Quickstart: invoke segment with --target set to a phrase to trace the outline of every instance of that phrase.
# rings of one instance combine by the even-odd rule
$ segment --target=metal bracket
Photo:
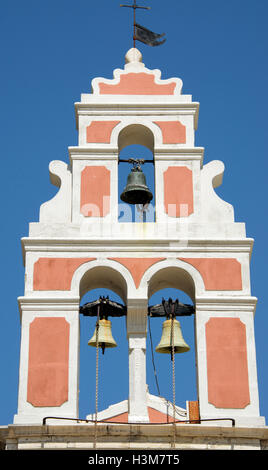
[[[100,318],[115,317],[127,316],[127,307],[121,304],[116,302],[109,299],[109,296],[105,297],[101,297],[97,300],[87,303],[80,307],[80,313],[86,316],[97,316],[98,312],[98,308],[100,305]],[[184,304],[178,301],[177,298],[174,302],[170,297],[169,300],[162,299],[162,303],[152,306],[148,306],[148,316],[152,317],[156,317],[185,316],[189,316],[195,313],[195,307],[189,304]]]

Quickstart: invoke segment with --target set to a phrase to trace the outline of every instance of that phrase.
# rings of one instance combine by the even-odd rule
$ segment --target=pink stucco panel
[[[27,387],[27,401],[36,407],[52,407],[59,406],[68,400],[68,380],[69,358],[69,336],[70,324],[63,318],[55,318],[39,317],[34,319],[30,325],[29,342],[28,382]]]
[[[121,121],[92,121],[90,125],[86,128],[86,142],[89,143],[110,143],[111,134],[114,127]]]
[[[200,273],[203,279],[205,286],[206,290],[242,290],[242,281],[241,266],[240,262],[236,259],[232,258],[180,258],[181,260],[186,262],[190,264],[196,268]]]
[[[177,121],[154,121],[155,124],[159,126],[162,132],[163,142],[165,144],[174,144],[178,143],[185,144],[186,142],[186,128],[181,122]]]
[[[100,94],[106,94],[129,95],[173,95],[176,86],[176,82],[171,82],[167,84],[159,84],[155,83],[155,74],[139,73],[135,73],[121,74],[119,83],[115,84],[100,82],[99,85],[99,90]]]
[[[193,186],[192,171],[188,168],[184,166],[171,166],[163,173],[164,183],[164,203],[165,211],[169,216],[174,217],[186,217],[193,213],[194,209],[193,196]]]
[[[134,280],[136,287],[137,288],[138,288],[143,275],[148,268],[154,264],[165,259],[166,258],[110,258],[108,259],[114,260],[120,263],[126,267],[130,272]]]
[[[167,414],[165,414],[151,407],[148,407],[149,422],[157,424],[158,423],[169,423],[174,422],[174,421],[173,417]],[[103,420],[103,422],[109,422],[120,423],[127,423],[128,421],[128,414],[129,413],[125,412]],[[180,421],[175,419],[176,423]]]
[[[103,217],[110,213],[110,171],[104,166],[86,166],[81,173],[80,203],[80,212],[86,217]]]
[[[76,270],[80,265],[93,260],[96,258],[40,258],[34,263],[33,284],[33,289],[37,291],[52,290],[70,290],[72,278]]]
[[[208,402],[219,408],[228,408],[241,409],[246,407],[250,402],[247,356],[246,328],[239,318],[218,318],[210,318],[206,325],[207,374],[208,386]]]

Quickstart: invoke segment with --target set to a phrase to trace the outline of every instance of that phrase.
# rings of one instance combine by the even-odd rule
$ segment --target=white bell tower
[[[14,418],[14,424],[41,423],[45,416],[78,418],[79,336],[79,307],[81,298],[89,289],[108,288],[114,290],[123,300],[127,309],[127,334],[129,345],[129,395],[119,414],[127,423],[150,423],[154,408],[153,398],[148,396],[146,385],[146,347],[148,300],[152,294],[163,288],[178,288],[190,295],[195,307],[195,320],[198,411],[200,420],[234,418],[237,425],[250,426],[264,425],[264,418],[260,418],[254,332],[254,317],[256,298],[252,296],[250,285],[250,259],[253,240],[247,237],[244,223],[235,222],[233,207],[218,196],[214,189],[222,183],[224,164],[219,160],[203,163],[204,149],[195,145],[195,132],[197,128],[199,103],[193,102],[191,95],[182,94],[182,81],[178,78],[162,80],[160,70],[150,70],[143,65],[141,53],[135,47],[126,53],[124,68],[114,70],[114,79],[96,78],[92,81],[92,93],[81,94],[81,101],[75,104],[78,138],[78,146],[69,148],[69,162],[51,161],[49,168],[51,182],[60,188],[54,198],[41,205],[39,222],[29,225],[29,235],[22,240],[25,269],[25,293],[19,300],[21,319],[21,348],[18,411]],[[120,151],[131,143],[147,146],[153,152],[155,172],[155,198],[152,202],[155,212],[155,222],[118,222],[118,160]],[[105,418],[113,417],[121,407],[111,407]]]

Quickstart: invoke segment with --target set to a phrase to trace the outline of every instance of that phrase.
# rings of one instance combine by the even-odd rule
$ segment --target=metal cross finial
[[[149,7],[139,6],[136,4],[136,0],[133,0],[133,4],[131,5],[120,4],[120,7],[125,7],[132,8],[133,10],[133,46],[135,49],[136,41],[135,33],[136,21],[136,9],[143,9],[150,10],[151,8]]]

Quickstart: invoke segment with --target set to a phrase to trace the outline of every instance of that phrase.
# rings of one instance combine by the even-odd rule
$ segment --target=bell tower
[[[18,411],[14,418],[14,424],[41,423],[45,416],[78,418],[79,336],[79,321],[80,299],[87,291],[97,288],[110,288],[122,298],[126,309],[127,336],[129,345],[129,393],[124,418],[130,423],[149,423],[150,419],[146,381],[146,348],[148,300],[158,289],[175,288],[183,290],[191,297],[195,309],[196,365],[198,406],[200,420],[232,418],[241,426],[264,425],[264,419],[260,416],[254,333],[254,315],[257,299],[250,294],[250,259],[253,241],[246,236],[245,224],[235,221],[233,207],[218,196],[214,190],[222,183],[224,164],[219,160],[203,163],[204,147],[195,147],[195,133],[198,123],[199,103],[192,101],[192,95],[182,94],[182,82],[179,78],[161,79],[161,71],[147,69],[137,48],[127,51],[124,69],[115,69],[113,79],[93,78],[91,93],[82,94],[80,102],[75,103],[78,145],[69,149],[69,162],[53,160],[49,165],[50,181],[60,189],[55,196],[41,205],[39,222],[29,224],[29,235],[22,240],[25,269],[25,293],[18,299],[21,318],[21,347],[18,404]],[[119,222],[118,165],[119,153],[124,147],[134,144],[144,145],[153,153],[155,177],[155,198],[147,201],[155,212],[155,222]]]

